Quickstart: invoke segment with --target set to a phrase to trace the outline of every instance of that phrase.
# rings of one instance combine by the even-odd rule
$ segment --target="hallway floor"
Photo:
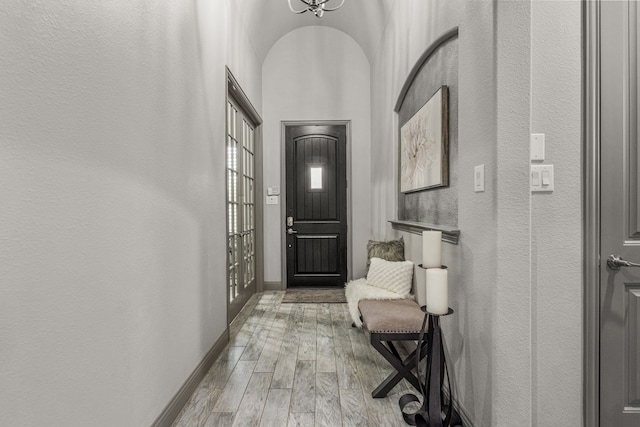
[[[284,291],[259,294],[251,299],[231,326],[231,341],[201,383],[173,425],[178,427],[195,426],[219,427],[228,426],[271,426],[275,427],[344,426],[405,426],[397,403],[400,396],[410,388],[404,380],[393,389],[393,394],[383,399],[372,399],[371,392],[391,371],[391,366],[371,347],[367,333],[352,327],[346,304],[281,304]]]

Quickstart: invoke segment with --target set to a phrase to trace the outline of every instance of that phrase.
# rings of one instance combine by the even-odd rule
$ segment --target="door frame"
[[[600,390],[599,371],[600,359],[599,355],[600,337],[600,236],[601,232],[600,199],[601,192],[600,183],[600,119],[601,115],[600,96],[600,0],[596,1],[583,1],[583,127],[583,222],[583,344],[583,409],[584,425],[588,427],[599,427],[599,404]]]
[[[351,280],[352,269],[352,249],[353,245],[352,224],[352,202],[351,179],[352,175],[351,120],[291,120],[289,121],[281,121],[281,153],[280,184],[281,192],[279,224],[281,248],[281,290],[287,290],[287,256],[285,232],[286,208],[286,127],[291,126],[322,125],[341,125],[345,126],[346,134],[346,159],[347,205],[347,281]]]
[[[243,110],[248,117],[255,125],[254,133],[255,155],[255,195],[256,211],[255,216],[256,238],[255,273],[256,293],[264,291],[264,241],[263,170],[263,159],[262,126],[263,120],[240,85],[228,66],[225,66],[225,127],[224,141],[226,153],[227,135],[227,124],[226,113],[228,100],[232,98]],[[229,275],[228,266],[229,260],[228,241],[229,227],[227,206],[228,192],[226,165],[226,154],[224,158],[225,163],[223,180],[225,187],[224,195],[225,215],[225,251],[226,255],[225,262],[226,277],[225,288],[227,316],[227,326],[234,320],[230,317],[229,306]]]

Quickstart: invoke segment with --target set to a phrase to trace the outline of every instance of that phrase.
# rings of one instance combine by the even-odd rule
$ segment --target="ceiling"
[[[329,26],[342,31],[349,35],[360,45],[371,63],[374,58],[383,32],[395,0],[346,0],[343,6],[339,10],[332,12],[326,12],[321,19],[309,12],[302,14],[294,14],[289,9],[287,0],[234,0],[246,27],[259,59],[263,61],[271,48],[280,38],[291,31],[304,26]],[[294,8],[300,9],[302,5],[301,0],[291,0]],[[330,7],[339,0],[332,0],[326,5]]]

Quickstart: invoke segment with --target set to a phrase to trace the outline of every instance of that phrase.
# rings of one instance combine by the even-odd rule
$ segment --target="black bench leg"
[[[412,370],[417,364],[417,349],[410,354],[405,361],[401,360],[394,346],[390,343],[391,350],[384,346],[375,334],[371,334],[371,344],[395,369],[372,393],[372,397],[377,398],[385,397],[391,389],[401,381],[404,376],[416,389],[420,389],[420,383],[417,377],[413,374]],[[423,343],[421,350],[421,360],[426,354],[426,343]]]
[[[373,398],[382,398],[386,397],[389,392],[401,381],[403,377],[401,373],[395,371],[389,375],[385,380],[371,393]]]
[[[401,358],[397,350],[393,344],[392,341],[387,341],[387,343],[388,347],[396,358],[400,360]]]

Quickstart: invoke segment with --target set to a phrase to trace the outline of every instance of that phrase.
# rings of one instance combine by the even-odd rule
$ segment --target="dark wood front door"
[[[286,216],[285,221],[287,272],[287,286],[343,286],[346,281],[347,272],[346,139],[346,125],[296,125],[285,127],[286,155]]]

